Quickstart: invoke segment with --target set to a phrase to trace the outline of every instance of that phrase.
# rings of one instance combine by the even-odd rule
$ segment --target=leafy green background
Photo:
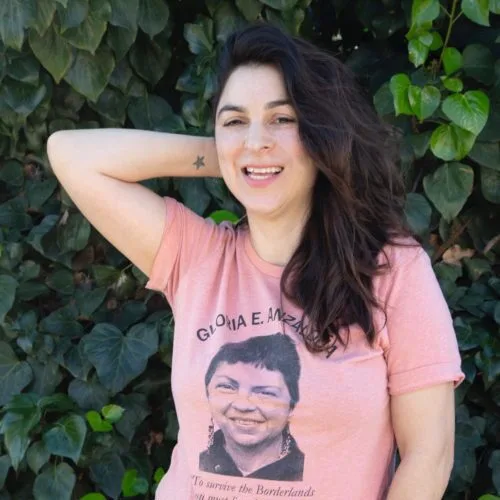
[[[499,265],[500,213],[500,0],[491,0],[99,0],[1,0],[0,13],[0,500],[21,500],[151,498],[169,462],[178,426],[170,389],[173,318],[164,298],[143,288],[147,278],[91,228],[56,181],[44,150],[48,134],[64,128],[123,127],[210,135],[208,100],[214,93],[214,67],[218,48],[233,29],[257,18],[265,18],[334,52],[358,74],[382,117],[401,138],[401,164],[408,192],[407,217],[428,250],[453,316],[467,379],[456,392],[457,415],[455,464],[445,499],[494,499],[500,492],[500,290]],[[176,197],[198,213],[220,219],[241,211],[220,179],[161,179],[144,182],[158,193]]]

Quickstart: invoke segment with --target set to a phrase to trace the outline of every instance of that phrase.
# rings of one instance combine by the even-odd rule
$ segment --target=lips
[[[283,171],[283,167],[279,165],[246,165],[242,170],[245,175],[252,178],[257,179],[263,179],[267,178],[271,176],[275,176]]]
[[[264,423],[264,421],[260,420],[251,419],[245,418],[238,418],[234,417],[228,419],[239,425],[243,425],[243,426],[247,425],[249,426]]]

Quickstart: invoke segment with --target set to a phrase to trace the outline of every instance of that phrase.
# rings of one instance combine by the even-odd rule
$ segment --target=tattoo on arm
[[[198,170],[203,167],[205,166],[204,159],[204,157],[202,156],[197,156],[197,158],[195,162],[192,164],[195,166],[196,170]]]

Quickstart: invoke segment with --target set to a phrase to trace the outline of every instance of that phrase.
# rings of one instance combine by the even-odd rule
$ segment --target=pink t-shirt
[[[420,247],[388,248],[391,271],[375,279],[374,289],[379,300],[386,305],[387,323],[380,313],[375,313],[378,335],[374,347],[370,348],[361,329],[355,325],[350,328],[350,342],[346,350],[341,346],[327,353],[313,354],[306,349],[301,337],[301,312],[279,295],[282,268],[263,261],[254,251],[246,230],[205,220],[174,200],[166,197],[167,215],[164,236],[146,287],[163,292],[171,306],[175,320],[172,374],[172,388],[180,428],[170,467],[157,489],[156,500],[264,500],[306,498],[317,500],[375,500],[385,498],[394,471],[395,443],[390,414],[390,396],[449,381],[460,383],[464,377],[455,335],[449,312],[426,253]]]

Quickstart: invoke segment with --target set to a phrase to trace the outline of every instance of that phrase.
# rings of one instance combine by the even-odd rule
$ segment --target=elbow
[[[55,174],[58,169],[67,164],[67,152],[72,149],[68,143],[68,131],[61,130],[53,133],[48,137],[46,148],[50,166]]]

